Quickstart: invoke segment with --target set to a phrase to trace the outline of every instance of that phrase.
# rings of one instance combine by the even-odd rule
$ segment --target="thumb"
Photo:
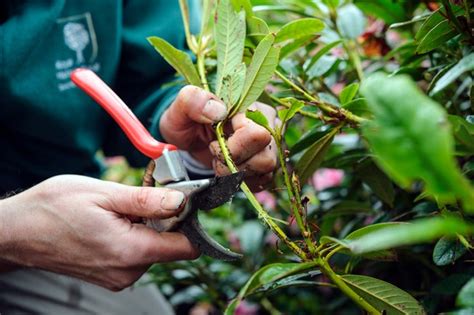
[[[219,100],[215,95],[200,88],[188,85],[182,88],[175,100],[169,108],[164,114],[166,117],[163,122],[169,121],[170,126],[181,127],[188,127],[191,122],[202,124],[212,124],[222,120],[227,116],[227,109],[224,103]]]
[[[135,187],[118,184],[115,189],[109,191],[109,198],[110,202],[107,210],[113,211],[125,215],[149,218],[154,218],[163,219],[172,217],[178,215],[185,205],[186,198],[185,194],[179,191],[165,188],[147,187]]]

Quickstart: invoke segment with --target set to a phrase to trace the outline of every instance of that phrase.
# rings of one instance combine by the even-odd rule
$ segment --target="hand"
[[[147,269],[153,263],[197,258],[199,254],[182,233],[158,233],[142,224],[130,221],[127,217],[166,218],[174,216],[180,212],[185,202],[185,196],[180,192],[164,188],[132,187],[80,176],[64,175],[51,178],[22,193],[0,201],[0,259],[22,266],[38,268],[79,278],[115,291],[120,290],[133,284]]]
[[[213,168],[216,174],[222,176],[230,173],[225,164],[211,125],[224,119],[227,115],[227,108],[216,96],[197,87],[191,86],[185,86],[180,92],[174,102],[164,113],[160,122],[160,132],[166,141],[177,146],[182,150],[188,151],[192,156],[205,165]],[[227,144],[233,159],[239,169],[246,171],[246,182],[253,191],[260,191],[272,180],[273,172],[277,167],[276,147],[270,133],[264,128],[246,118],[244,113],[239,113],[233,117],[226,131],[229,136]],[[260,103],[255,103],[250,107],[260,110],[267,118],[272,127],[276,120],[276,111],[270,106]]]

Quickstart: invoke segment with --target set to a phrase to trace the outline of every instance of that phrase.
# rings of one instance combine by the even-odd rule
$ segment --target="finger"
[[[117,184],[114,188],[108,190],[108,196],[106,204],[104,208],[121,214],[149,218],[159,218],[163,219],[175,216],[181,211],[184,206],[186,199],[185,194],[179,191],[165,188],[145,187],[134,187]]]
[[[227,108],[215,95],[200,88],[188,85],[182,88],[178,94],[175,100],[164,114],[164,118],[171,124],[179,126],[186,126],[193,123],[208,124],[212,124],[224,119],[227,114]]]
[[[257,110],[264,114],[271,128],[274,128],[277,115],[276,110],[272,107],[263,103],[257,102],[256,102],[247,108],[250,110]],[[250,120],[246,117],[245,113],[240,113],[236,115],[232,121],[232,126],[234,130],[236,130],[246,126],[247,120]]]
[[[264,149],[271,141],[271,135],[266,129],[258,125],[241,114],[237,114],[232,120],[242,120],[241,127],[235,131],[233,135],[227,140],[227,146],[230,152],[232,158],[236,164],[240,164],[251,157]],[[217,141],[212,141],[209,147],[212,154],[222,161],[224,160]]]
[[[254,176],[247,178],[243,181],[247,184],[251,191],[255,192],[259,192],[267,188],[272,181],[273,179],[273,173],[266,173],[268,174]]]
[[[236,167],[241,171],[244,171],[246,176],[247,177],[255,175],[260,175],[272,172],[276,169],[277,165],[277,160],[275,148],[275,145],[269,145],[263,150],[249,159]],[[213,167],[216,175],[221,176],[229,175],[231,173],[226,164],[217,159],[213,159]]]
[[[200,253],[183,234],[176,232],[166,232],[158,233],[150,228],[140,224],[134,224],[130,236],[135,244],[135,257],[141,261],[136,265],[160,262],[167,262],[181,260],[191,260],[199,257]]]

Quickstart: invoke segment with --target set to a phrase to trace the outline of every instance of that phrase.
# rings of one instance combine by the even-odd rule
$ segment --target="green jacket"
[[[96,153],[101,150],[107,155],[125,155],[133,165],[143,165],[147,160],[132,147],[117,126],[102,109],[72,83],[69,78],[70,71],[78,67],[90,67],[121,96],[153,134],[158,137],[158,123],[162,113],[176,95],[179,86],[165,83],[175,80],[174,72],[147,41],[145,37],[154,35],[164,38],[177,47],[183,49],[185,40],[178,0],[83,0],[79,1],[53,0],[22,1],[18,0],[2,0],[0,4],[0,194],[13,190],[27,188],[49,177],[59,174],[80,174],[95,176],[100,175],[101,165]],[[198,13],[195,3],[191,3],[191,12]]]

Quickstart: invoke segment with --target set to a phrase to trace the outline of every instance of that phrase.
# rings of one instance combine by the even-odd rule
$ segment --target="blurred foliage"
[[[238,193],[230,203],[208,213],[200,213],[200,219],[210,235],[223,244],[244,254],[244,259],[234,262],[223,262],[204,257],[192,262],[178,262],[153,266],[149,273],[180,314],[220,314],[227,308],[227,314],[360,314],[353,297],[360,297],[382,314],[474,314],[474,270],[472,248],[474,193],[474,94],[472,74],[474,69],[473,4],[467,0],[449,1],[409,0],[279,0],[230,0],[236,9],[244,8],[247,27],[242,61],[251,69],[263,38],[269,42],[268,32],[276,34],[276,40],[265,47],[268,55],[272,46],[280,52],[275,74],[259,99],[279,109],[286,128],[272,131],[274,136],[283,135],[279,147],[284,155],[283,166],[269,189],[256,195],[258,201],[291,240],[301,248],[307,257],[298,255],[260,222],[261,218],[248,201],[248,195]],[[204,1],[204,30],[198,37],[188,38],[191,49],[197,56],[197,70],[176,64],[177,71],[195,81],[197,76],[207,77],[212,92],[226,87],[216,87],[216,76],[222,76],[225,67],[236,68],[229,76],[236,83],[242,74],[241,62],[218,66],[219,48],[215,49],[212,30],[216,3]],[[140,185],[141,170],[129,169],[124,161],[114,161],[106,173],[105,178]],[[247,99],[224,93],[222,97],[235,109]],[[260,94],[258,87],[250,85],[236,89],[249,95]],[[248,112],[247,116],[256,122],[265,125],[260,115]],[[242,12],[235,20],[235,25],[244,25]],[[155,47],[164,56],[171,49]],[[245,40],[241,33],[236,33],[234,41]]]

